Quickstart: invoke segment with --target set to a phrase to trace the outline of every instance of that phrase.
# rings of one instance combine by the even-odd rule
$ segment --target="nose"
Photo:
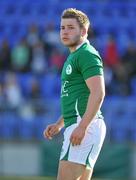
[[[68,32],[69,31],[65,28],[64,30],[63,28],[63,34],[67,34]]]

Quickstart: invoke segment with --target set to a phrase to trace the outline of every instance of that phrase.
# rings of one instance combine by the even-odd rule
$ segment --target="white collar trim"
[[[80,48],[82,45],[86,43],[89,44],[89,40],[87,39],[84,41],[76,47],[76,50]]]

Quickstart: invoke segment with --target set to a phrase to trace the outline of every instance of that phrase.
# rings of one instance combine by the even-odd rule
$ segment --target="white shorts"
[[[73,131],[78,125],[81,119],[78,118],[78,122],[66,128],[66,129],[64,132],[64,139],[61,152],[60,159],[61,160],[65,160],[85,165],[89,168],[93,168],[97,159],[103,144],[106,132],[106,127],[103,119],[93,119],[89,126],[88,127],[85,136],[82,141],[80,145],[74,146],[73,147],[71,143],[70,145],[70,138],[71,134]]]

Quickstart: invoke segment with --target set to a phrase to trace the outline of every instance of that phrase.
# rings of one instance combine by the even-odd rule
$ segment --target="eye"
[[[72,26],[70,26],[69,29],[74,29],[74,27]]]
[[[64,26],[61,26],[60,29],[61,30],[65,29]]]

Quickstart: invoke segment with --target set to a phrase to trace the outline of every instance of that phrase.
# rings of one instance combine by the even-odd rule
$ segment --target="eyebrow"
[[[72,27],[75,25],[70,24],[68,25],[65,26]],[[60,27],[64,27],[65,25],[61,25]]]

